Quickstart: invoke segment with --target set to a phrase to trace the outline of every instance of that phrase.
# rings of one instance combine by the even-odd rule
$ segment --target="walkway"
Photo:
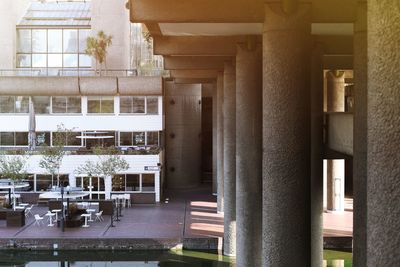
[[[105,220],[101,222],[91,222],[89,228],[66,228],[64,233],[57,226],[47,227],[47,219],[45,215],[45,224],[41,226],[34,225],[33,215],[28,218],[25,226],[21,228],[9,228],[5,226],[5,221],[0,219],[0,246],[11,245],[7,241],[11,240],[19,244],[23,242],[34,242],[26,240],[42,240],[46,239],[57,240],[68,239],[70,243],[74,240],[95,239],[96,241],[93,245],[98,245],[100,241],[120,240],[141,240],[139,246],[145,247],[150,244],[143,240],[151,240],[151,245],[165,247],[174,246],[185,242],[190,245],[192,241],[196,241],[192,246],[197,246],[200,242],[206,247],[218,248],[218,241],[223,235],[223,215],[216,213],[216,198],[212,196],[207,188],[202,188],[165,194],[165,202],[155,205],[135,205],[130,208],[123,209],[123,216],[119,222],[114,222],[115,227],[111,227],[110,216],[103,216]],[[351,236],[352,232],[352,200],[347,200],[347,211],[341,214],[329,213],[324,212],[324,237]],[[33,207],[33,214],[44,215],[47,211],[47,207]]]

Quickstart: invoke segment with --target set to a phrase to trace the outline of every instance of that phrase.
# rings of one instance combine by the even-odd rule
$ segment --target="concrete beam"
[[[229,57],[227,56],[223,57],[213,56],[164,56],[164,68],[170,70],[201,70],[210,69],[219,70],[223,71],[224,63],[226,61],[232,60],[233,57]]]
[[[201,84],[212,83],[216,82],[216,78],[175,78],[174,81],[177,84]]]
[[[174,37],[166,36],[154,36],[154,54],[159,55],[193,55],[216,56],[236,56],[236,47],[237,43],[246,42],[247,38],[246,36],[192,36],[188,37],[184,36],[172,36]],[[261,41],[261,35],[260,38]]]
[[[207,22],[224,23],[228,22],[237,23],[263,23],[265,18],[264,11],[264,0],[254,0],[250,1],[246,0],[193,0],[189,1],[183,0],[130,0],[129,3],[131,22],[160,22],[171,23],[194,22],[203,23]],[[355,17],[356,4],[357,0],[312,0],[312,22],[322,22],[326,23],[339,22],[353,22]]]
[[[217,70],[171,70],[170,73],[171,77],[176,78],[187,78],[202,79],[217,78],[218,72]]]
[[[351,55],[325,55],[323,58],[323,65],[324,69],[353,69],[353,56]]]
[[[168,56],[220,56],[231,57],[236,56],[237,46],[238,43],[246,43],[248,39],[248,36],[154,36],[154,54]],[[324,35],[322,36],[314,36],[314,41],[322,44],[323,46],[325,55],[349,55],[353,54],[353,36],[338,36]],[[261,41],[261,34],[260,36],[256,36],[257,40]]]

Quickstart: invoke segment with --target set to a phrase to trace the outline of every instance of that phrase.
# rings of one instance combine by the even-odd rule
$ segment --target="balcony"
[[[96,70],[88,68],[19,68],[15,69],[0,69],[0,76],[5,77],[66,77],[94,77],[98,76],[115,77],[123,77],[146,76],[165,76],[165,71],[162,69],[143,70],[137,69],[120,69]]]

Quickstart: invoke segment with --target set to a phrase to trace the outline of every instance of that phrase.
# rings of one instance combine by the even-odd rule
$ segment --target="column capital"
[[[338,79],[344,79],[345,77],[345,71],[335,70],[330,70],[326,73],[327,77],[327,78]]]
[[[279,30],[301,30],[310,31],[312,16],[312,4],[309,2],[298,2],[294,0],[289,1],[283,1],[288,3],[287,5],[280,1],[266,2],[264,6],[265,8],[264,32],[272,30],[274,31]]]

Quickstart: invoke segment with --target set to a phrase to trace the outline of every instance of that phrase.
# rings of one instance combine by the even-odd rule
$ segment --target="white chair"
[[[34,205],[29,206],[31,207],[26,207],[25,210],[25,217],[29,217],[30,215],[34,215],[32,213],[32,209]]]
[[[96,216],[95,221],[100,221],[98,222],[104,221],[103,216],[102,218],[103,210],[102,210],[97,213],[95,213]]]
[[[125,199],[126,207],[131,207],[131,195],[129,194],[123,194],[125,195]]]
[[[34,225],[38,225],[38,226],[42,225],[43,220],[43,216],[42,218],[39,214],[35,214],[34,216],[35,220]]]

